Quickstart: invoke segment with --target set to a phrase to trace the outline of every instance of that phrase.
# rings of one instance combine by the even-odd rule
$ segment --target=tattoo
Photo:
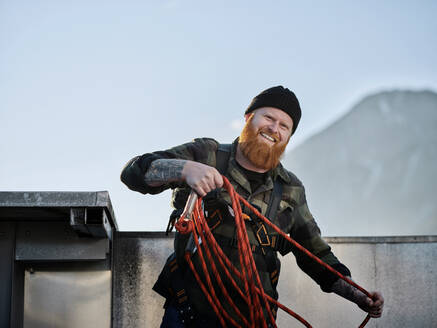
[[[153,186],[158,186],[170,182],[178,181],[182,179],[182,171],[186,161],[177,159],[158,159],[153,161],[145,175],[145,181],[148,185]]]
[[[332,286],[332,291],[338,295],[355,303],[360,306],[360,305],[364,304],[367,297],[366,295],[359,290],[353,286],[352,286],[343,280],[342,279],[338,279]]]

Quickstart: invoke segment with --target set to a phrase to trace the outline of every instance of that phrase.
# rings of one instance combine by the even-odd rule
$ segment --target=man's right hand
[[[209,192],[215,189],[223,186],[223,179],[220,173],[215,168],[195,161],[175,159],[157,159],[151,163],[149,168],[145,175],[145,182],[151,186],[157,186],[176,181],[185,181],[199,196],[203,197]]]
[[[190,161],[186,161],[182,171],[182,178],[199,196],[203,197],[209,192],[217,188],[221,188],[223,185],[223,179],[221,175],[216,168],[198,162]]]

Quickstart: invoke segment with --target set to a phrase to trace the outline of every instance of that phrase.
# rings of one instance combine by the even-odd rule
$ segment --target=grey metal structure
[[[108,192],[0,192],[0,327],[50,328],[71,327],[111,327],[112,277],[112,239],[117,226]]]

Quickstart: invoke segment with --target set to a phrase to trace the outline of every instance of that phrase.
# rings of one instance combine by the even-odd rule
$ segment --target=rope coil
[[[235,327],[260,327],[267,328],[267,322],[270,322],[271,326],[276,327],[274,316],[271,309],[271,305],[279,307],[307,327],[312,327],[306,320],[287,307],[265,293],[254,261],[241,207],[241,202],[266,224],[282,236],[290,243],[335,275],[361,291],[367,296],[371,297],[369,292],[322,261],[290,237],[265,217],[241,196],[235,190],[227,178],[223,176],[224,187],[229,194],[232,201],[232,207],[234,214],[236,229],[240,270],[230,261],[216,241],[206,221],[202,208],[202,198],[190,197],[181,216],[174,226],[182,234],[192,233],[192,237],[199,256],[202,271],[206,281],[206,285],[202,280],[191,259],[192,255],[188,250],[185,254],[185,258],[201,289],[223,327],[226,327],[225,319]],[[216,264],[225,274],[224,275],[247,305],[249,312],[249,318],[245,317],[236,305],[225,286]],[[205,254],[213,275],[222,294],[240,321],[239,323],[232,317],[220,302],[216,294],[206,262]],[[370,319],[370,315],[367,316],[358,328],[364,327]],[[264,308],[268,318],[265,317]]]

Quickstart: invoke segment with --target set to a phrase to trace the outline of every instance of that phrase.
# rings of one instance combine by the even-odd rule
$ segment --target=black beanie
[[[294,133],[299,123],[301,116],[301,109],[297,98],[294,93],[287,88],[285,88],[282,86],[276,86],[263,91],[253,99],[251,103],[245,112],[247,114],[253,111],[258,108],[265,107],[273,107],[281,110],[288,114],[292,118],[293,124],[292,134]]]

